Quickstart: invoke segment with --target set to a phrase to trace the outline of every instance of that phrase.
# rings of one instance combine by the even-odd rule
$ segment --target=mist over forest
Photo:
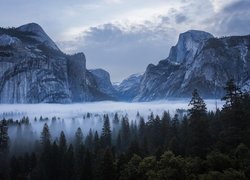
[[[113,131],[113,139],[116,139],[117,134],[114,133],[119,126],[113,123],[117,117],[120,122],[123,119],[127,119],[130,123],[138,125],[142,117],[147,122],[151,114],[160,116],[159,117],[163,116],[164,112],[168,112],[172,118],[177,114],[179,119],[183,119],[183,116],[187,115],[189,100],[185,99],[186,100],[178,100],[160,101],[140,103],[112,102],[113,101],[89,103],[77,104],[13,104],[6,105],[4,104],[0,105],[2,112],[0,115],[1,119],[10,120],[10,125],[8,128],[8,132],[10,140],[10,152],[14,154],[21,154],[25,152],[32,152],[34,147],[38,142],[45,123],[47,124],[50,130],[52,140],[58,140],[62,131],[64,132],[69,142],[73,139],[78,128],[81,128],[84,137],[86,137],[91,129],[93,133],[96,131],[100,134],[103,126],[104,116],[107,115],[111,121],[110,126]],[[205,100],[209,111],[215,111],[217,106],[220,110],[223,105],[222,100],[210,100]],[[25,148],[28,144],[28,149]]]

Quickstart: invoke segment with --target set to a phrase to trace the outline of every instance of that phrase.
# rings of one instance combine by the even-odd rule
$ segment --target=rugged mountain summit
[[[46,46],[50,47],[55,50],[60,51],[56,44],[52,41],[50,37],[45,33],[41,26],[35,23],[31,23],[24,25],[17,28],[18,31],[22,32],[27,33],[27,32],[35,34],[32,37],[41,43],[45,44]]]
[[[172,97],[189,97],[194,88],[198,89],[202,96],[208,98],[220,98],[223,93],[223,87],[229,79],[234,78],[239,86],[245,89],[249,88],[250,82],[250,35],[244,36],[235,36],[219,38],[214,38],[211,34],[204,32],[191,30],[184,33],[180,34],[177,45],[171,48],[169,57],[161,61],[156,65],[150,64],[147,68],[142,78],[139,89],[140,89],[138,94],[134,99],[134,101],[148,101],[162,99]]]
[[[42,102],[51,103],[64,103],[90,101],[110,99],[108,95],[96,86],[96,81],[98,81],[86,68],[86,60],[84,54],[80,53],[73,55],[67,55],[62,52],[38,24],[32,23],[16,28],[0,28],[0,103],[38,103]]]
[[[190,30],[188,31],[180,34],[179,37],[177,44],[171,48],[169,56],[167,59],[170,61],[178,63],[190,63],[192,62],[189,62],[193,60],[198,48],[200,44],[201,43],[210,38],[214,38],[212,37],[214,36],[209,33],[202,31],[194,30]]]

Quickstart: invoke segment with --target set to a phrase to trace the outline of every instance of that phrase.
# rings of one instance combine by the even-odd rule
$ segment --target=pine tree
[[[48,178],[50,178],[52,174],[51,171],[52,160],[51,155],[52,157],[51,139],[51,135],[47,123],[45,123],[43,129],[41,133],[41,137],[42,151],[40,159],[41,168],[40,169],[41,177],[45,179]]]
[[[206,113],[206,109],[207,111],[206,105],[204,101],[200,96],[197,90],[198,89],[195,89],[192,94],[192,98],[189,104],[190,107],[190,105],[193,106],[189,109],[188,110],[189,114],[191,119],[196,118],[198,118],[199,120],[200,117],[205,115]]]
[[[206,154],[209,149],[210,141],[210,135],[208,131],[208,123],[206,117],[206,105],[203,100],[199,95],[196,89],[195,91],[194,89],[190,103],[188,104],[193,106],[188,110],[190,118],[189,121],[189,128],[188,126],[189,131],[188,140],[188,144],[187,148],[189,153],[194,156],[198,156],[204,158]]]
[[[131,121],[130,130],[130,143],[131,141],[131,140],[136,139],[138,139],[138,129],[136,121]]]
[[[226,86],[224,88],[226,92],[226,95],[221,99],[226,101],[225,105],[223,106],[225,110],[226,109],[230,109],[237,108],[239,105],[241,101],[242,97],[242,93],[240,89],[235,83],[233,79],[230,79],[226,84]]]
[[[164,111],[163,114],[161,122],[161,135],[163,139],[163,144],[165,145],[169,142],[170,138],[170,122],[171,118],[169,112]]]
[[[90,150],[94,149],[93,148],[93,143],[94,139],[92,131],[92,128],[91,130],[90,128],[89,133],[86,138],[85,143],[86,147]]]
[[[171,136],[174,137],[174,136],[177,137],[178,136],[179,126],[179,119],[177,114],[175,114],[174,117],[171,122]]]
[[[83,133],[80,127],[79,126],[75,134],[75,146],[76,150],[80,148],[80,147],[83,143]]]
[[[51,143],[51,136],[48,125],[46,124],[48,123],[45,123],[43,129],[42,133],[41,134],[41,143],[43,146],[44,147],[49,146]]]
[[[246,123],[245,125],[244,118],[243,101],[244,97],[240,89],[235,83],[233,79],[231,79],[226,83],[226,87],[224,88],[226,92],[226,95],[221,99],[226,101],[223,107],[224,116],[227,116],[223,119],[225,119],[231,127],[236,127],[241,129],[245,128]]]
[[[18,123],[17,126],[16,134],[15,143],[14,144],[17,149],[18,147],[18,151],[22,151],[23,147],[22,147],[24,144],[23,140],[24,142],[23,136],[21,123]]]
[[[250,105],[245,100],[246,95],[242,93],[240,89],[235,83],[233,79],[230,79],[226,84],[225,88],[226,94],[222,99],[222,100],[226,100],[222,110],[221,118],[225,127],[225,128],[222,134],[221,139],[224,143],[223,146],[227,149],[231,149],[231,148],[236,146],[241,142],[247,142],[245,137],[249,137],[249,132],[245,131],[249,126],[247,126],[248,121],[249,123],[249,118],[247,117],[247,113],[250,112],[249,110],[249,106],[245,109],[246,105]],[[243,134],[246,132],[245,136]]]
[[[9,144],[8,128],[8,125],[6,120],[4,119],[0,121],[0,154],[1,152],[4,153],[8,152]]]
[[[102,130],[101,138],[101,142],[103,147],[110,146],[111,146],[111,135],[110,124],[109,117],[108,115],[104,115],[104,122]]]
[[[121,135],[120,130],[117,136],[116,143],[116,148],[118,152],[121,151],[122,144],[121,143]]]
[[[94,152],[97,153],[99,151],[100,147],[100,141],[99,136],[97,131],[95,131],[94,140]]]
[[[116,112],[113,119],[113,124],[119,125],[117,124],[119,124],[119,120],[118,113]]]
[[[65,135],[63,131],[61,131],[59,141],[59,148],[62,153],[66,152],[67,148],[67,143]]]
[[[139,142],[142,142],[145,136],[146,131],[146,127],[144,118],[142,117],[141,116],[139,123]]]
[[[123,150],[127,149],[130,142],[130,127],[129,122],[127,117],[123,117],[121,123],[121,142],[122,148]]]

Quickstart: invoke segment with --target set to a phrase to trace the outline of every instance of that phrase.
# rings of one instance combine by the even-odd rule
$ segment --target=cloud
[[[105,0],[106,3],[111,4],[118,4],[122,2],[122,0]]]
[[[223,12],[229,12],[227,13],[236,12],[249,10],[250,5],[250,1],[246,0],[240,0],[238,1],[237,1],[233,3],[229,4],[229,5],[224,7]]]
[[[187,18],[184,14],[180,13],[181,14],[177,14],[175,18],[175,22],[178,24],[185,22],[187,19]]]
[[[238,1],[236,0],[225,0],[227,1],[223,0],[210,0],[210,2],[212,5],[215,13],[218,13],[219,12],[226,6],[233,3],[234,2]]]
[[[157,63],[159,60],[167,57],[170,48],[175,37],[170,35],[175,34],[175,30],[170,28],[164,27],[164,23],[160,22],[160,24],[151,22],[146,22],[141,24],[132,24],[125,26],[113,23],[109,23],[94,27],[92,27],[85,31],[83,36],[80,37],[73,43],[60,44],[61,47],[72,51],[72,44],[76,45],[75,46],[74,52],[83,51],[87,58],[87,68],[94,68],[101,67],[111,72],[111,77],[113,81],[120,81],[124,78],[133,73],[142,72],[144,71],[149,63]]]
[[[234,2],[226,6],[219,12],[213,15],[213,17],[207,22],[211,24],[210,25],[209,29],[222,36],[227,35],[245,35],[250,34],[250,25],[249,27],[250,21],[250,10],[249,12],[250,6],[250,2],[246,0],[240,0],[235,2]]]
[[[69,52],[75,52],[82,51],[87,55],[87,68],[96,68],[100,67],[106,69],[111,73],[111,77],[113,81],[120,81],[127,76],[133,73],[144,72],[148,64],[152,63],[157,64],[159,60],[167,58],[171,46],[175,45],[177,41],[179,33],[192,29],[204,30],[210,32],[216,36],[236,34],[245,34],[250,32],[248,24],[250,15],[248,11],[250,4],[245,1],[234,1],[230,0],[229,4],[219,0],[206,1],[190,0],[181,5],[169,8],[164,11],[161,8],[161,14],[153,16],[154,13],[151,13],[151,18],[146,18],[143,22],[143,15],[141,21],[137,21],[123,20],[110,22],[92,26],[84,29],[79,37],[73,41],[59,43],[61,47]],[[138,16],[142,12],[147,13],[147,7],[136,12],[130,14],[131,18],[134,14]],[[213,11],[215,7],[221,7],[217,12]],[[154,12],[157,10],[153,9],[149,12]]]

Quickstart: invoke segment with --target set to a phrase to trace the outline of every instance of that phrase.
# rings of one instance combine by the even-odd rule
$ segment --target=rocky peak
[[[210,38],[213,38],[213,35],[209,33],[202,31],[194,30],[190,30],[186,32],[180,34],[179,37],[177,44],[171,48],[169,56],[167,59],[168,60],[173,62],[182,63],[186,63],[184,62],[190,63],[189,60],[194,58],[194,57],[201,42]]]
[[[19,31],[26,32],[32,32],[36,34],[41,34],[41,33],[45,34],[44,30],[42,28],[39,24],[35,23],[30,23],[23,25],[17,28]]]
[[[35,38],[38,41],[55,50],[60,51],[58,47],[57,46],[45,32],[40,25],[39,25],[35,23],[30,23],[23,25],[17,28],[17,30],[21,31],[22,32],[29,32],[34,34],[35,35],[31,37]]]

